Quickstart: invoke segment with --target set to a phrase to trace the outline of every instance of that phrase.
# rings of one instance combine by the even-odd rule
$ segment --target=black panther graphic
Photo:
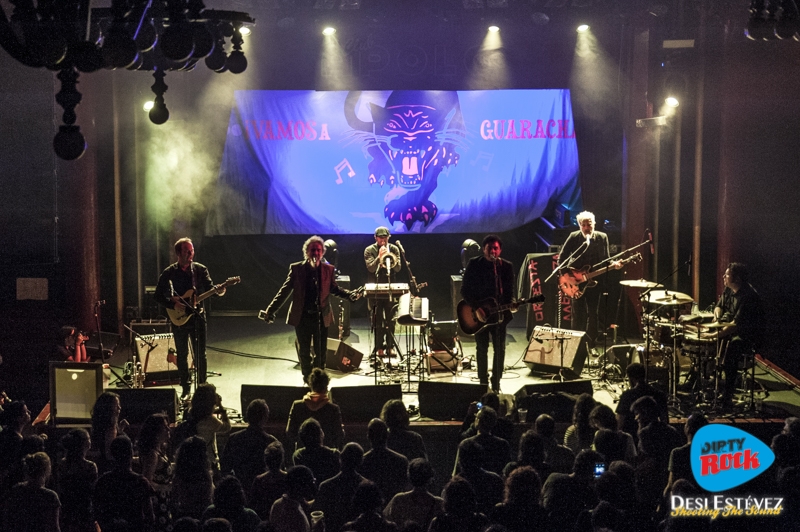
[[[465,148],[466,133],[457,93],[453,91],[393,91],[383,107],[369,103],[373,122],[364,122],[357,117],[355,110],[361,95],[360,91],[352,91],[346,98],[344,111],[348,124],[354,129],[353,136],[362,143],[362,148],[368,160],[369,180],[371,184],[388,185],[390,189],[385,197],[384,217],[392,224],[399,221],[410,230],[416,221],[428,226],[439,210],[429,198],[436,188],[441,170],[458,163],[459,155],[457,148]]]

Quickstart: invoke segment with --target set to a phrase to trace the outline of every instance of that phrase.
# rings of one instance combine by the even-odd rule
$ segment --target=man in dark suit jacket
[[[323,238],[315,235],[306,240],[303,246],[304,260],[290,265],[287,279],[264,312],[266,323],[272,323],[277,312],[293,292],[293,298],[286,322],[295,327],[298,344],[298,354],[305,383],[314,367],[325,369],[327,330],[333,321],[333,315],[328,299],[331,294],[354,301],[359,298],[360,294],[338,287],[335,281],[335,267],[322,261],[324,250]],[[315,347],[313,358],[311,352],[312,338]]]
[[[580,230],[572,232],[564,243],[559,254],[560,265],[578,269],[588,265],[590,269],[610,257],[608,237],[605,233],[595,230],[595,217],[593,213],[586,211],[579,213],[576,217]],[[601,290],[589,288],[581,297],[572,301],[572,329],[586,332],[590,343],[590,347],[594,347],[594,343],[598,332],[598,309]],[[622,266],[617,260],[610,264],[614,269],[618,269]],[[573,261],[567,263],[571,256]]]

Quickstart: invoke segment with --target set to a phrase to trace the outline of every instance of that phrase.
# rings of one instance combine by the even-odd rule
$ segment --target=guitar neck
[[[209,290],[205,292],[200,295],[195,299],[195,303],[197,304],[201,302],[205,299],[215,294],[217,290],[223,287],[223,286],[227,286],[227,283],[220,283],[222,284],[216,285]]]

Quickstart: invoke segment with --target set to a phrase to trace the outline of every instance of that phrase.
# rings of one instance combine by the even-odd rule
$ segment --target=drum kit
[[[720,341],[707,335],[732,324],[713,322],[714,316],[712,312],[699,312],[693,297],[683,293],[664,289],[663,285],[642,279],[619,281],[622,286],[639,289],[642,306],[642,323],[644,330],[644,345],[638,350],[647,371],[657,368],[666,374],[669,404],[680,411],[680,404],[677,393],[681,373],[687,374],[687,384],[690,384],[695,406],[705,402],[715,406],[719,390],[721,363],[717,363],[725,347]]]

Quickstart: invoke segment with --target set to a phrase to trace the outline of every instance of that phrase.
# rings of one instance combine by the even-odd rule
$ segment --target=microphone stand
[[[97,300],[94,307],[94,317],[98,335],[98,346],[99,348],[101,361],[103,362],[103,366],[107,365],[110,372],[116,377],[118,382],[122,382],[127,388],[132,388],[132,385],[125,380],[124,376],[120,376],[113,368],[110,364],[106,364],[102,339],[102,335],[100,325],[99,310],[102,303]]]
[[[312,269],[312,274],[316,290],[316,299],[315,297],[317,336],[314,339],[314,350],[316,353],[318,365],[319,363],[324,369],[325,365],[325,359],[326,353],[323,353],[321,348],[322,338],[322,318],[321,297],[319,277],[321,273],[321,265],[316,261],[312,261],[315,266]],[[316,358],[312,356],[312,367],[319,367],[314,364]]]

